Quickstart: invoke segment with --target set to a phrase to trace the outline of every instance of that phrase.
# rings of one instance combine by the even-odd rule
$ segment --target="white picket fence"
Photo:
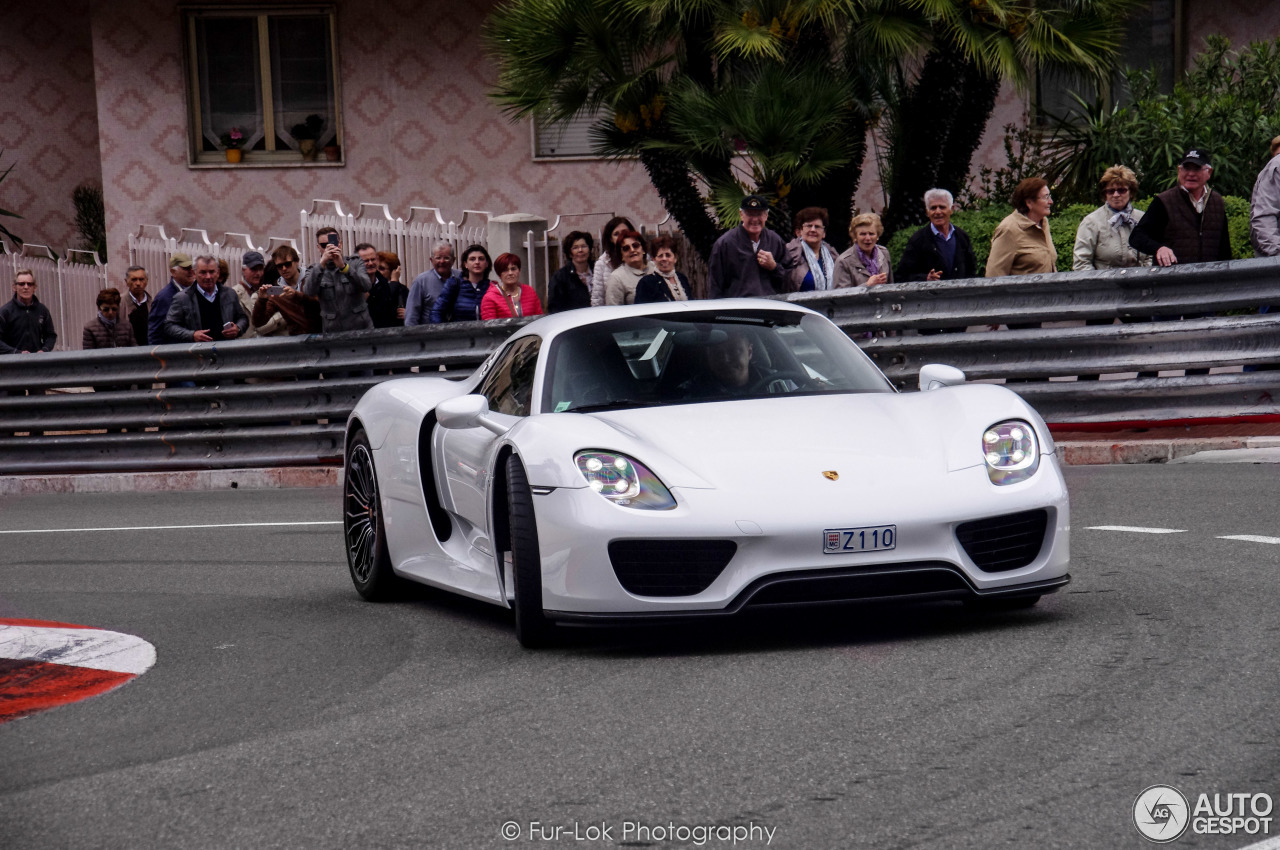
[[[488,248],[488,223],[492,213],[486,211],[464,210],[461,222],[445,221],[437,207],[411,206],[408,219],[393,215],[386,204],[362,203],[357,214],[345,213],[337,200],[314,199],[310,210],[303,210],[300,215],[302,252],[304,263],[314,263],[318,258],[316,232],[323,227],[335,227],[342,238],[344,251],[354,254],[354,245],[368,242],[380,250],[396,252],[402,264],[401,280],[407,282],[431,267],[430,256],[435,246],[441,243],[450,243],[456,257],[468,246],[478,244]]]
[[[258,251],[268,257],[279,245],[289,245],[300,251],[296,239],[285,237],[269,237],[265,245],[258,245],[249,234],[227,232],[221,241],[212,241],[205,229],[183,228],[178,237],[169,237],[161,225],[141,225],[136,233],[130,233],[128,242],[130,265],[142,266],[147,269],[150,285],[149,290],[154,294],[168,282],[170,258],[174,252],[183,252],[194,258],[203,255],[216,257],[227,262],[233,281],[238,280],[244,252]]]
[[[0,239],[0,268],[4,269],[5,284],[11,284],[16,269],[27,268],[34,273],[37,284],[36,297],[51,313],[57,338],[54,350],[77,350],[81,349],[82,329],[86,322],[97,314],[97,295],[104,288],[111,286],[106,265],[100,262],[96,252],[74,249],[67,250],[64,256],[59,256],[47,246],[25,243],[19,251],[13,250]],[[121,281],[116,288],[123,291],[125,285]]]
[[[220,242],[211,240],[206,229],[184,228],[179,237],[169,237],[161,225],[142,225],[129,238],[130,264],[145,267],[153,284],[167,282],[169,258],[175,252],[215,256],[228,262],[234,280],[238,274],[244,252],[257,249],[266,255],[283,243],[297,249],[304,265],[318,261],[316,232],[330,226],[339,232],[345,252],[352,254],[356,245],[365,242],[398,254],[402,265],[401,280],[407,282],[431,267],[430,256],[437,244],[451,244],[456,258],[470,245],[477,244],[489,249],[489,223],[493,215],[488,211],[464,210],[461,221],[446,221],[438,207],[411,206],[407,218],[394,215],[386,203],[361,203],[356,214],[346,212],[338,200],[314,199],[309,210],[301,210],[299,238],[271,237],[261,246],[248,234],[227,232]],[[596,241],[596,256],[603,250],[599,243],[600,229],[615,212],[557,214],[545,231],[528,230],[523,246],[528,257],[527,280],[545,301],[546,286],[552,273],[565,261],[559,246],[564,235],[575,230],[590,232]],[[640,232],[648,238],[660,234],[675,236],[681,247],[679,268],[688,276],[697,293],[706,279],[706,268],[669,215],[657,224],[640,224]]]

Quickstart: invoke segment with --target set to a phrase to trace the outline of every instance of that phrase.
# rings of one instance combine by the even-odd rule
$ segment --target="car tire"
[[[365,432],[362,428],[354,434],[348,445],[344,474],[343,497],[344,519],[344,539],[351,579],[360,595],[370,601],[387,601],[398,597],[402,582],[393,572],[388,552],[377,479],[371,447]]]
[[[975,611],[982,612],[1003,612],[1027,609],[1035,606],[1040,599],[1039,595],[1008,598],[973,598],[965,600],[966,606]]]
[[[555,627],[545,616],[542,599],[542,576],[540,551],[532,495],[523,463],[513,453],[506,460],[508,516],[514,590],[514,602],[516,635],[521,645],[527,648],[537,648],[546,646],[553,642]]]

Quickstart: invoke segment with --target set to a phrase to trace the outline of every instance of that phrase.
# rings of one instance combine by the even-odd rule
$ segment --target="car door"
[[[486,525],[489,489],[495,473],[492,467],[500,437],[485,427],[444,430],[437,468],[444,471],[446,508],[487,537]],[[531,408],[534,377],[541,340],[538,336],[525,336],[510,343],[494,362],[476,390],[488,400],[491,413],[498,421],[527,416]]]

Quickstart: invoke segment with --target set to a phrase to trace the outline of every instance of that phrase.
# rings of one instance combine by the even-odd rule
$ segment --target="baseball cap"
[[[1212,167],[1208,155],[1198,149],[1189,149],[1179,163],[1183,165],[1192,164],[1202,167]]]
[[[265,259],[262,253],[257,251],[250,251],[243,254],[242,265],[247,268],[255,268],[261,266],[265,266]]]
[[[193,264],[192,259],[189,254],[182,252],[176,252],[171,255],[169,267],[171,268],[176,267],[190,268]]]
[[[768,205],[764,198],[758,195],[753,195],[745,196],[740,205],[740,210],[752,212],[760,212],[768,210]]]

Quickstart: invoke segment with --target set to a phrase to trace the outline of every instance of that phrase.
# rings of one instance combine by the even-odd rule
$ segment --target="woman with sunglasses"
[[[1073,252],[1073,271],[1150,266],[1153,259],[1129,246],[1129,237],[1144,212],[1133,207],[1133,200],[1138,190],[1137,178],[1132,170],[1121,164],[1107,169],[1101,177],[1100,185],[1104,198],[1104,204],[1083,218],[1077,231]]]
[[[519,281],[522,263],[517,255],[510,253],[503,253],[494,262],[494,270],[499,274],[499,283],[489,287],[480,303],[480,319],[485,320],[543,315],[541,302],[532,287]]]
[[[617,245],[623,262],[612,271],[605,285],[605,304],[612,305],[631,304],[635,302],[636,289],[641,278],[655,271],[656,267],[647,259],[643,238],[639,233],[633,230],[627,230],[621,234]]]
[[[590,306],[599,306],[605,303],[605,284],[611,272],[623,263],[618,243],[623,233],[636,230],[630,220],[622,216],[615,216],[608,221],[601,233],[601,255],[593,268]]]
[[[84,326],[82,338],[82,348],[86,350],[132,346],[136,344],[132,328],[127,321],[120,321],[121,294],[115,288],[105,288],[98,293],[96,301],[98,314]]]

